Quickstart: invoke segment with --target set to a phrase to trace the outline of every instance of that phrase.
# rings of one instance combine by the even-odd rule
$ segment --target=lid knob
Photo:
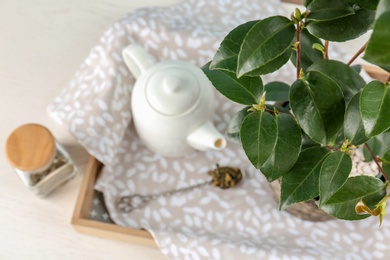
[[[175,93],[179,92],[181,88],[180,85],[182,84],[180,78],[179,78],[175,76],[169,76],[165,78],[163,83],[164,87],[167,92],[172,94]]]

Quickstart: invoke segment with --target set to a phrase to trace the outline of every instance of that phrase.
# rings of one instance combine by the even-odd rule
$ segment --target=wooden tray
[[[92,235],[100,237],[124,241],[137,244],[153,247],[158,247],[150,233],[144,230],[130,228],[119,226],[115,224],[106,223],[90,219],[89,214],[92,207],[94,190],[94,186],[101,169],[103,165],[97,160],[94,157],[90,156],[83,178],[81,186],[75,208],[72,218],[71,223],[74,229],[81,233]]]

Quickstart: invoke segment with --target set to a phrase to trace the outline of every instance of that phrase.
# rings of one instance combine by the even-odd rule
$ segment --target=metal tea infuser
[[[168,197],[175,194],[183,192],[190,191],[203,186],[212,185],[224,189],[232,188],[236,186],[242,179],[244,174],[240,169],[231,167],[221,167],[217,164],[215,169],[207,173],[213,178],[211,180],[187,187],[182,188],[173,190],[166,191],[158,193],[146,195],[136,194],[121,197],[117,200],[117,204],[118,209],[124,213],[129,213],[135,210],[140,209],[146,206],[150,201],[155,200],[161,197]]]

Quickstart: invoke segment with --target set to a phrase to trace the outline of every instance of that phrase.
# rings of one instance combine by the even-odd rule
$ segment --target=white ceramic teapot
[[[215,128],[211,122],[214,112],[213,102],[214,98],[212,86],[210,82],[200,69],[187,62],[179,61],[165,61],[157,63],[141,46],[132,43],[123,50],[123,58],[129,69],[137,80],[133,88],[131,102],[134,124],[139,137],[150,150],[168,157],[176,157],[183,156],[195,149],[203,151],[210,149],[222,150],[226,145],[226,140]]]

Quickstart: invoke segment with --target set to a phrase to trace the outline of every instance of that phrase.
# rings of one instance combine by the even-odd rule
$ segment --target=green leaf
[[[285,83],[277,81],[273,81],[275,82],[271,82],[265,85],[264,88],[266,92],[266,100],[269,101],[280,101],[278,102],[288,101],[290,86]]]
[[[260,169],[260,170],[266,177],[269,182],[273,181],[277,179],[286,173],[295,163],[298,158],[300,152],[302,140],[301,131],[297,123],[290,115],[285,114],[281,114],[276,118],[277,126],[277,139],[276,144],[270,156]]]
[[[241,143],[240,136],[240,130],[242,123],[246,116],[250,113],[248,110],[251,107],[246,107],[237,113],[236,113],[232,119],[229,123],[228,128],[226,134],[229,140],[234,142],[237,143]]]
[[[341,127],[339,131],[333,140],[333,142],[329,143],[329,146],[333,148],[334,149],[340,149],[342,146],[345,140],[344,131],[344,127]]]
[[[351,220],[357,220],[366,218],[370,215],[358,215],[355,211],[355,206],[361,198],[364,202],[364,203],[371,208],[374,208],[377,203],[386,195],[385,189],[387,185],[380,180],[376,178],[368,176],[358,176],[354,177],[348,178],[347,182],[321,207],[324,211],[331,215],[340,219]]]
[[[385,132],[381,134],[370,139],[367,143],[374,154],[376,156],[382,157],[383,156],[390,145],[390,132]],[[367,162],[372,160],[372,158],[366,147],[364,147],[363,150],[364,157]]]
[[[301,152],[297,161],[293,167],[282,177],[280,207],[281,211],[293,204],[311,199],[319,195],[319,177],[321,166],[324,160],[329,153],[329,151],[324,148],[316,146],[316,147],[309,148]]]
[[[361,70],[362,70],[362,66],[359,64],[354,65],[350,66],[351,68],[359,74],[360,74]]]
[[[366,48],[365,53],[363,58],[369,62],[377,65],[381,67],[390,72],[390,31],[389,27],[390,21],[390,9],[389,11],[382,13],[378,19],[376,20],[372,34],[369,40]]]
[[[314,36],[309,33],[307,29],[303,29],[301,32],[301,40],[300,38],[301,46],[301,67],[305,72],[309,66],[315,62],[323,59],[323,55],[321,51],[312,48],[313,44],[319,44],[323,47],[321,40]],[[296,52],[292,52],[291,60],[294,65],[295,67],[296,65]]]
[[[366,136],[371,137],[375,136],[385,131],[390,128],[390,84],[385,84],[378,81],[372,81],[364,88],[360,97],[360,111],[362,118]]]
[[[279,16],[272,16],[256,23],[247,34],[242,43],[238,59],[237,75],[240,77],[247,73],[261,68],[265,66],[272,67],[266,71],[271,72],[280,68],[280,64],[276,67],[270,66],[271,62],[275,60],[289,49],[294,39],[295,33],[295,28],[293,22],[285,17]]]
[[[321,146],[316,142],[312,140],[311,138],[304,133],[302,133],[302,146],[301,150],[306,150],[304,149],[310,148],[316,146]]]
[[[203,71],[208,78],[216,89],[223,95],[229,99],[235,102],[246,105],[250,105],[258,103],[263,92],[263,85],[262,81],[260,77],[242,77],[238,80],[235,74],[227,71],[219,70],[210,70],[209,67],[210,63],[205,64],[202,68]]]
[[[266,66],[263,66],[259,68],[249,72],[244,75],[246,76],[255,76],[264,75],[272,72],[278,69],[288,62],[293,52],[291,49],[287,49],[286,51],[276,58],[268,63],[267,64]]]
[[[383,163],[390,164],[390,148],[384,153],[384,154],[382,158],[381,159]],[[390,146],[390,144],[388,144],[389,146]]]
[[[344,1],[340,0],[316,0],[311,2],[307,9],[311,11],[307,18],[308,20],[321,21],[325,21],[332,20],[350,15],[354,14],[353,8]]]
[[[382,169],[383,169],[386,174],[387,172],[387,176],[389,176],[390,174],[390,164],[386,164],[388,163],[384,164],[383,163]]]
[[[358,92],[350,101],[347,107],[345,115],[344,124],[344,131],[345,139],[348,139],[350,144],[357,145],[362,144],[368,141],[370,138],[366,137],[360,112],[360,107],[359,103],[361,92]]]
[[[267,160],[271,154],[276,142],[277,132],[277,125],[275,120],[273,116],[266,112],[262,111],[256,111],[249,114],[244,120],[241,126],[240,133],[241,142],[244,150],[250,162],[258,169],[262,168],[261,167]]]
[[[345,103],[343,98],[343,94],[335,82],[315,71],[311,71],[307,76],[307,81],[298,80],[292,84],[290,91],[290,106],[300,125],[304,131],[312,140],[324,145],[333,143],[344,121]]]
[[[368,146],[369,144],[370,149],[375,153],[373,154],[377,154],[376,150],[377,152],[380,148],[381,150],[382,145],[377,141],[376,137],[375,137],[366,142]],[[363,148],[364,161],[367,162],[369,162],[373,160],[373,159],[370,153],[366,147],[365,145]]]
[[[390,174],[390,149],[388,149],[385,153],[383,157],[381,158],[382,160],[382,168],[385,172],[387,175],[388,177]],[[390,145],[389,143],[388,145]]]
[[[224,39],[221,43],[219,48],[216,53],[210,65],[210,69],[220,69],[229,71],[235,73],[237,69],[237,61],[240,50],[241,45],[245,37],[248,32],[258,21],[250,21],[240,25],[231,31],[229,33]]]
[[[319,60],[312,65],[308,68],[307,72],[315,71],[332,80],[337,84],[343,93],[346,103],[348,103],[350,99],[366,85],[365,81],[363,79],[354,69],[347,65],[339,61],[333,60]]]
[[[357,38],[358,37],[368,31],[374,21],[375,11],[372,11],[364,9],[359,9],[354,14],[344,17],[333,20],[325,21],[320,21],[310,22],[306,25],[310,33],[322,39],[332,41],[341,42]]]
[[[352,168],[352,161],[350,156],[340,151],[335,152],[330,154],[324,161],[322,165],[320,175],[319,182],[320,196],[319,205],[321,206],[336,192],[340,189],[347,180]]]

